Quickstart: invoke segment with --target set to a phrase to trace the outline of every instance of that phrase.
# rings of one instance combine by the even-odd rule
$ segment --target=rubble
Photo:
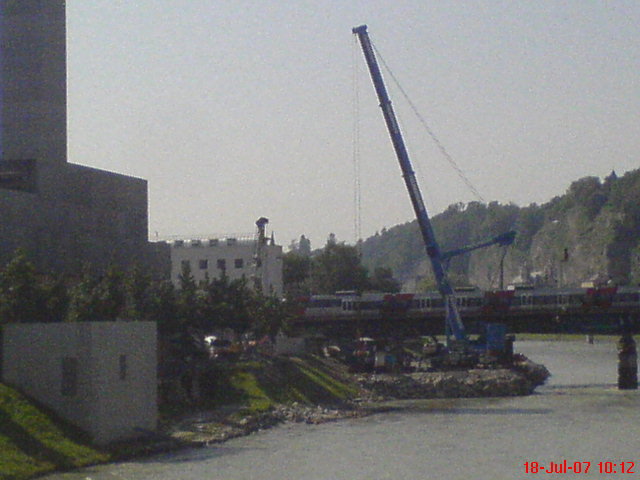
[[[390,410],[391,407],[377,404],[386,400],[403,399],[456,398],[515,396],[531,394],[537,386],[543,384],[550,375],[545,367],[520,356],[511,368],[478,368],[474,369],[408,373],[354,374],[354,381],[359,384],[364,394],[341,406],[311,406],[298,403],[280,404],[267,411],[244,416],[241,406],[232,411],[224,410],[203,413],[189,417],[174,425],[168,434],[191,445],[207,445],[246,435],[285,422],[317,424],[348,418],[355,418]]]

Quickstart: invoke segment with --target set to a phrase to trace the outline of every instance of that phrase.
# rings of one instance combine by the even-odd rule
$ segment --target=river
[[[406,401],[400,403],[405,409],[360,419],[348,420],[320,425],[289,424],[210,447],[183,451],[130,462],[95,467],[72,473],[47,476],[46,480],[204,480],[355,480],[410,479],[485,480],[540,478],[622,479],[640,478],[640,391],[617,391],[617,356],[614,342],[604,342],[591,345],[580,342],[516,342],[516,350],[547,366],[554,376],[532,396],[509,398]],[[543,469],[561,468],[561,473],[547,474]],[[564,465],[573,469],[563,473]]]

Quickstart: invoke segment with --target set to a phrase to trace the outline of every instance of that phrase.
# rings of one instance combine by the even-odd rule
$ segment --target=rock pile
[[[407,374],[373,374],[359,377],[359,382],[361,386],[371,392],[374,397],[389,399],[413,399],[514,396],[531,394],[536,387],[544,383],[550,374],[544,366],[536,364],[523,358],[512,368],[477,369],[411,373]]]
[[[243,416],[241,406],[233,406],[191,416],[173,425],[166,433],[175,439],[192,445],[205,445],[216,443],[271,427],[282,422],[302,422],[310,424],[318,424],[345,418],[355,418],[390,409],[374,403],[382,400],[506,396],[528,395],[551,375],[546,368],[521,357],[512,368],[493,368],[400,374],[375,374],[355,376],[354,381],[359,384],[364,395],[350,403],[338,407],[304,405],[297,402],[277,405],[267,411]]]

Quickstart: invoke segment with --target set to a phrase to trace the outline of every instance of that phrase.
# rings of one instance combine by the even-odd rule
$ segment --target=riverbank
[[[210,369],[204,371],[199,402],[190,406],[183,405],[180,410],[165,410],[158,432],[141,432],[141,439],[112,445],[104,451],[94,450],[82,434],[60,421],[52,420],[53,416],[13,390],[0,385],[0,412],[3,417],[0,423],[0,480],[21,480],[55,471],[67,470],[94,464],[118,461],[187,448],[200,447],[222,442],[287,422],[317,424],[349,418],[356,418],[397,409],[384,404],[388,400],[411,398],[430,398],[527,395],[549,375],[545,368],[529,362],[510,369],[502,368],[402,374],[354,374],[340,361],[314,356],[298,358],[255,357],[250,360],[212,364]]]
[[[492,368],[409,373],[355,374],[349,373],[344,365],[334,360],[315,357],[305,357],[305,359],[288,359],[296,363],[309,366],[306,362],[312,362],[317,370],[321,366],[326,371],[330,371],[334,382],[342,383],[342,391],[349,391],[350,395],[341,398],[339,403],[305,402],[274,403],[270,408],[260,411],[252,411],[240,405],[226,405],[217,409],[184,416],[164,426],[163,432],[166,436],[191,446],[204,446],[221,442],[271,427],[284,422],[302,422],[310,424],[318,424],[348,418],[356,418],[391,410],[384,402],[391,400],[413,399],[491,397],[529,395],[551,375],[546,368],[522,357],[510,368]]]

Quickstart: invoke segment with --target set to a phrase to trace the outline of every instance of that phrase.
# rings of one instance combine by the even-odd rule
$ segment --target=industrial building
[[[156,265],[161,256],[154,255],[148,241],[147,181],[141,179],[69,163],[67,159],[66,38],[65,0],[0,0],[0,265],[5,264],[19,246],[25,249],[40,271],[74,272],[87,262],[101,270],[112,264],[127,268],[135,263]],[[166,269],[168,273],[168,252],[165,251]]]
[[[260,289],[264,294],[282,297],[283,293],[283,251],[282,246],[276,245],[273,236],[268,239],[265,230],[267,219],[261,218],[256,222],[258,229],[255,235],[229,237],[223,238],[205,238],[173,240],[171,244],[171,279],[176,287],[180,287],[180,278],[183,273],[183,269],[187,267],[197,283],[210,279],[220,278],[225,274],[231,281],[244,278],[248,281],[250,286]]]

